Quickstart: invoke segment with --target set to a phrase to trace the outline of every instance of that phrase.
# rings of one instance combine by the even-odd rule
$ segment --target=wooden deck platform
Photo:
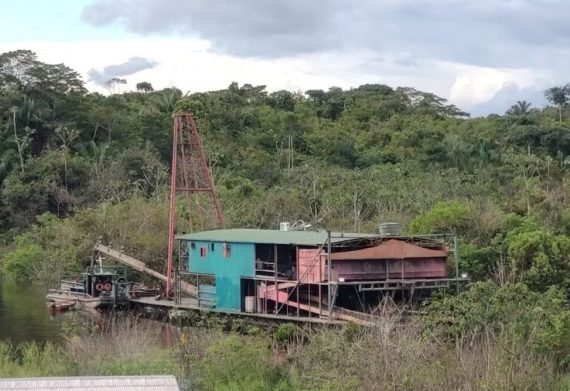
[[[182,310],[196,311],[230,315],[240,317],[248,317],[260,319],[307,323],[324,324],[346,324],[346,322],[338,320],[332,320],[324,318],[280,315],[255,313],[248,313],[236,311],[199,307],[197,299],[189,298],[183,298],[178,305],[174,300],[166,300],[164,299],[158,300],[154,297],[142,297],[129,299],[131,303],[138,305],[154,307],[165,309]]]

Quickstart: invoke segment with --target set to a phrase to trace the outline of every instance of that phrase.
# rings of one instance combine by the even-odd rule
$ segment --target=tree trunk
[[[68,176],[67,157],[67,148],[65,148],[64,153],[64,174],[65,188],[67,192],[68,190]]]
[[[290,135],[288,137],[289,148],[288,165],[288,167],[290,171],[293,167],[293,160],[294,156],[293,145],[293,137],[294,136]]]
[[[353,226],[354,232],[360,232],[360,223],[361,207],[359,203],[359,194],[358,190],[355,190],[353,194]]]
[[[527,211],[527,216],[530,216],[531,214],[531,192],[529,180],[528,178],[525,178],[526,201]]]
[[[95,126],[95,128],[93,134],[92,141],[94,142],[96,141],[97,131],[99,127],[99,123],[97,122]]]
[[[13,111],[13,126],[15,142],[16,142],[18,151],[22,174],[24,173],[24,169],[23,150],[22,152],[23,146],[23,142],[21,143],[18,138],[16,124],[16,113],[17,112]]]

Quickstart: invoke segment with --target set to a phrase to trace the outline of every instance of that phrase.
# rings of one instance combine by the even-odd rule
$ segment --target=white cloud
[[[104,88],[88,80],[87,73],[92,69],[103,69],[111,64],[121,64],[133,57],[139,56],[156,63],[154,67],[137,72],[125,77],[128,83],[127,88],[134,89],[137,82],[148,81],[157,89],[174,86],[184,91],[205,91],[225,88],[232,82],[268,85],[269,90],[285,89],[289,90],[326,89],[332,86],[348,88],[367,83],[387,84],[394,87],[407,86],[438,94],[467,111],[471,108],[491,99],[507,82],[522,88],[530,87],[537,79],[536,73],[527,69],[497,69],[412,57],[408,52],[381,52],[368,50],[332,51],[277,58],[263,58],[239,57],[212,51],[211,44],[205,40],[185,38],[135,38],[131,39],[99,40],[64,42],[25,42],[9,44],[0,44],[0,51],[19,49],[33,49],[43,62],[64,63],[80,72],[87,82],[87,87],[92,91],[106,92]]]
[[[135,39],[64,42],[25,42],[10,44],[0,44],[0,51],[20,49],[24,48],[34,50],[42,61],[54,63],[62,62],[83,74],[89,89],[102,92],[104,88],[89,81],[87,74],[91,69],[103,69],[110,64],[122,63],[133,57],[139,56],[157,63],[153,68],[141,71],[125,77],[131,86],[142,80],[149,81],[157,88],[176,86],[184,90],[202,91],[226,88],[233,80],[241,83],[266,84],[270,90],[284,89],[293,90],[302,90],[310,88],[327,88],[333,86],[348,88],[367,82],[390,83],[394,80],[391,70],[384,75],[383,69],[390,69],[393,65],[380,63],[378,68],[370,70],[369,63],[375,59],[373,54],[365,51],[320,53],[273,59],[245,58],[211,52],[209,42],[203,40],[178,38],[160,39],[139,38]]]
[[[449,92],[449,98],[459,105],[470,107],[492,99],[505,85],[515,85],[519,88],[527,88],[536,84],[541,77],[536,71],[532,71],[528,69],[501,69],[453,64],[448,64],[447,66],[451,72],[456,74],[455,80]]]

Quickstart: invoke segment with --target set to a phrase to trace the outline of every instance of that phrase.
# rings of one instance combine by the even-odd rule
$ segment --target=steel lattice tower
[[[172,278],[173,270],[173,261],[176,209],[176,199],[178,194],[185,193],[191,218],[194,214],[198,221],[199,230],[210,228],[219,228],[224,226],[224,219],[210,169],[203,149],[200,135],[192,114],[187,114],[175,114],[173,124],[173,140],[170,193],[168,250],[167,261],[167,274],[166,295],[171,296],[173,284]]]

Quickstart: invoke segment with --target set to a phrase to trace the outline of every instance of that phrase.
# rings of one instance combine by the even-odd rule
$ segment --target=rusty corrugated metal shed
[[[0,390],[21,391],[54,391],[58,390],[69,391],[106,391],[110,390],[141,391],[180,391],[176,380],[174,376],[99,376],[95,377],[55,377],[33,378],[22,378],[0,379]]]
[[[435,249],[425,248],[395,239],[391,239],[377,246],[354,251],[340,252],[331,254],[331,260],[382,260],[405,259],[438,258],[446,258],[448,254],[447,249],[443,248],[439,249]]]

